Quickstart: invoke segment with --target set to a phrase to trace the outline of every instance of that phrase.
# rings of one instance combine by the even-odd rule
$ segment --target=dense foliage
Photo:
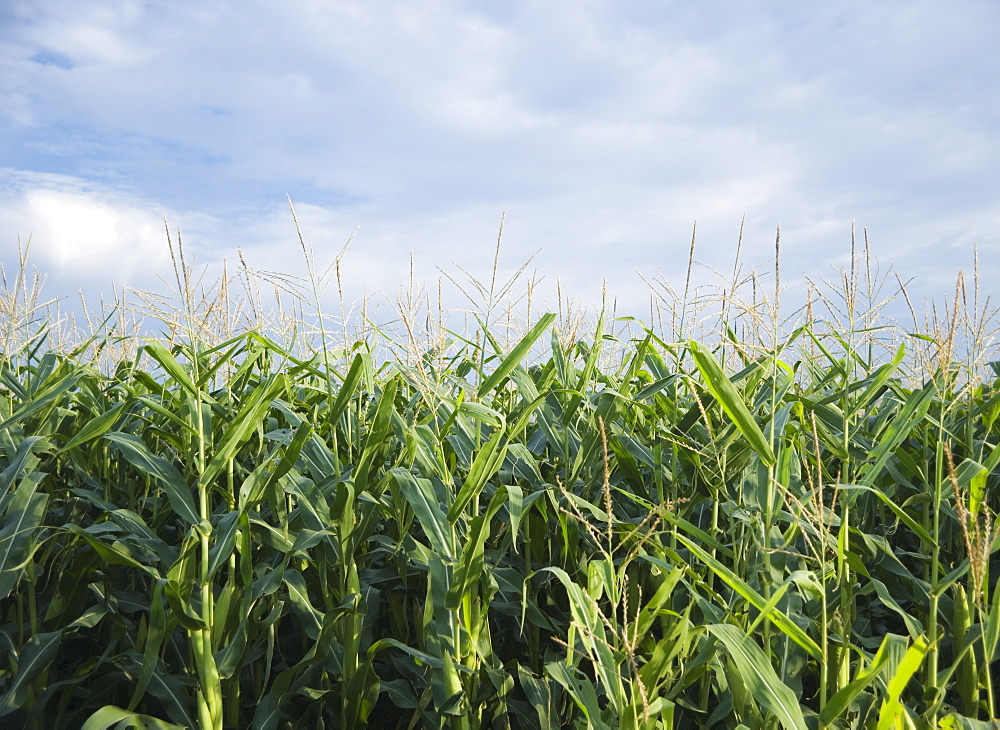
[[[741,346],[731,334],[716,345],[664,341],[647,329],[624,339],[599,327],[590,338],[572,338],[546,314],[512,347],[501,347],[487,329],[446,349],[381,361],[363,341],[337,356],[298,357],[255,331],[210,346],[197,339],[147,340],[133,357],[101,369],[79,351],[47,351],[36,342],[3,359],[0,379],[0,724],[25,727],[378,728],[988,727],[996,716],[1000,584],[994,563],[1000,391],[954,363],[952,340],[908,339],[880,361],[852,330],[831,334],[807,325],[765,348]]]

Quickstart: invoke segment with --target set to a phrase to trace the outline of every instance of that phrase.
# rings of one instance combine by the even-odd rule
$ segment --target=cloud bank
[[[917,279],[917,293],[942,294],[978,243],[985,274],[1000,274],[1000,56],[989,52],[1000,11],[992,1],[837,3],[819,7],[719,0],[705,3],[513,2],[492,9],[456,0],[411,3],[367,2],[132,2],[38,0],[6,3],[0,10],[0,145],[5,202],[0,213],[0,250],[9,261],[19,233],[31,232],[44,266],[63,285],[148,280],[152,271],[167,264],[163,213],[205,263],[218,261],[242,247],[260,268],[298,268],[296,234],[284,198],[290,194],[320,254],[332,256],[359,226],[358,236],[345,263],[352,297],[406,280],[413,250],[417,276],[430,278],[452,262],[487,274],[501,213],[506,212],[505,251],[511,269],[533,253],[539,273],[592,301],[605,281],[626,307],[641,308],[647,295],[634,269],[681,282],[693,222],[698,220],[700,261],[728,271],[745,214],[744,253],[751,264],[770,267],[776,227],[781,224],[785,278],[819,277],[848,262],[851,222],[868,229],[876,255]]]

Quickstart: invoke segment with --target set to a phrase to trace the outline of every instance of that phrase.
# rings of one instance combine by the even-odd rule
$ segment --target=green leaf
[[[480,386],[476,395],[480,398],[491,391],[505,379],[514,368],[518,366],[545,331],[549,327],[556,317],[555,313],[545,313],[523,339],[516,345],[500,364]]]
[[[7,685],[8,690],[0,699],[0,717],[22,706],[28,698],[31,682],[48,667],[56,656],[63,634],[62,629],[52,632],[39,633],[33,636],[27,641],[17,658],[17,670]]]
[[[30,402],[26,404],[7,419],[0,423],[0,432],[33,414],[52,405],[56,399],[76,385],[82,376],[84,371],[80,370],[63,377],[53,384],[33,394]]]
[[[917,639],[923,635],[924,629],[919,619],[907,613],[891,593],[886,585],[875,578],[870,578],[877,595],[886,606],[900,615],[912,639]]]
[[[983,721],[967,717],[953,713],[944,717],[939,720],[938,727],[947,730],[951,729],[956,730],[997,730],[998,726],[998,721]]]
[[[869,405],[879,393],[903,360],[906,352],[906,342],[901,342],[895,354],[890,362],[883,365],[858,385],[859,386],[867,384],[866,389],[856,401],[858,407],[863,407]]]
[[[497,429],[488,442],[482,445],[473,462],[468,474],[447,515],[449,521],[453,524],[458,520],[465,508],[483,489],[488,479],[494,475],[503,463],[507,450],[506,444],[501,444],[505,435],[503,429]]]
[[[281,454],[277,464],[272,467],[270,459],[264,460],[246,478],[240,488],[239,497],[239,505],[241,510],[247,510],[253,508],[274,485],[294,467],[305,444],[312,432],[312,425],[304,420],[297,427],[293,437],[288,445]]]
[[[157,667],[160,650],[167,634],[167,626],[166,613],[163,606],[162,587],[162,582],[158,581],[154,584],[153,595],[150,602],[150,616],[145,641],[141,670],[129,706],[129,710],[134,710],[142,698]]]
[[[753,639],[742,632],[737,627],[727,624],[716,624],[705,627],[723,643],[751,694],[760,704],[774,715],[786,730],[806,730],[807,726],[800,706],[794,692],[781,681],[767,657]]]
[[[4,518],[0,530],[0,599],[6,598],[19,582],[24,573],[24,565],[30,558],[33,535],[42,522],[50,495],[37,493],[36,479],[22,479],[21,484],[7,502]]]
[[[741,395],[710,352],[695,341],[689,341],[689,350],[709,390],[733,421],[740,432],[765,465],[769,466],[775,464],[775,456],[771,446],[745,404]]]
[[[290,600],[299,622],[309,638],[316,642],[323,627],[324,613],[316,609],[312,604],[308,594],[308,589],[304,578],[297,570],[286,570],[283,578],[288,590]]]
[[[726,566],[714,558],[710,554],[682,535],[677,534],[677,539],[684,543],[692,552],[735,591],[759,610],[782,631],[817,660],[822,660],[822,652],[819,646],[795,623],[779,609],[774,606],[768,606],[768,602],[747,583]]]
[[[262,383],[254,390],[213,448],[213,454],[199,479],[200,483],[207,486],[211,484],[233,458],[240,447],[259,426],[262,417],[278,394],[287,386],[283,377],[275,376]]]
[[[870,492],[890,508],[890,510],[920,538],[928,547],[933,547],[936,542],[927,531],[908,514],[880,490],[872,487],[861,485],[834,485],[835,489],[847,491],[857,490]]]
[[[909,715],[908,710],[901,701],[901,695],[907,684],[921,666],[929,647],[925,638],[920,636],[906,651],[893,676],[889,679],[886,698],[883,702],[879,715],[877,730],[892,730],[899,726],[899,721]]]
[[[538,716],[538,728],[549,728],[558,725],[553,721],[556,716],[557,710],[552,691],[548,683],[537,677],[523,665],[518,664],[518,676],[521,686]]]
[[[588,730],[611,730],[610,726],[603,721],[596,689],[592,681],[573,667],[568,667],[560,662],[551,662],[545,665],[546,673],[559,683],[565,689],[584,716]]]
[[[441,659],[391,638],[385,638],[377,641],[369,648],[367,654],[371,659],[380,652],[392,648],[399,650],[415,659],[421,664],[425,665],[438,670],[444,669],[444,661]],[[456,668],[459,671],[465,673],[472,673],[468,667],[461,666]]]
[[[34,456],[35,451],[45,452],[51,448],[51,444],[45,439],[39,436],[28,436],[19,442],[14,456],[0,475],[0,509],[3,509],[3,504],[12,485],[16,480],[34,469],[38,463],[38,457]]]
[[[354,358],[350,368],[344,379],[330,412],[329,419],[331,423],[336,423],[348,405],[351,399],[358,390],[360,385],[365,377],[370,377],[369,367],[370,357],[359,352]]]
[[[143,349],[151,356],[176,383],[193,396],[198,397],[198,390],[185,369],[165,346],[157,341],[151,340],[146,342]]]
[[[862,470],[859,480],[867,486],[874,486],[874,482],[894,452],[916,425],[924,420],[937,391],[934,381],[930,380],[921,390],[913,392],[898,413],[892,417]]]
[[[113,705],[107,705],[98,710],[89,717],[80,730],[106,730],[119,723],[127,721],[127,727],[137,730],[183,730],[187,726],[173,724],[157,718],[136,713]]]
[[[399,387],[400,377],[393,377],[383,386],[378,405],[354,472],[355,478],[355,485],[359,492],[365,490],[368,486],[371,468],[376,465],[385,447],[385,441],[392,426],[392,420],[396,393]]]
[[[59,452],[65,452],[102,435],[110,429],[128,405],[128,401],[124,401],[106,411],[97,417],[90,420],[66,442]]]
[[[416,516],[433,549],[442,557],[453,561],[455,556],[454,541],[450,524],[438,501],[430,480],[416,477],[404,468],[396,467],[390,472]]]
[[[280,717],[282,701],[289,695],[285,692],[277,693],[272,691],[265,695],[262,700],[257,703],[252,722],[251,730],[276,730]]]
[[[109,544],[78,525],[72,524],[66,524],[64,529],[84,539],[100,556],[107,565],[120,565],[135,568],[155,577],[159,577],[157,571],[151,567],[143,564],[132,555],[122,543]]]
[[[447,593],[446,607],[457,610],[463,598],[476,582],[483,578],[484,555],[484,545],[490,534],[490,522],[507,499],[507,490],[498,489],[485,512],[475,517],[465,538],[465,546],[455,568],[452,583]]]
[[[819,713],[820,725],[824,727],[833,724],[850,706],[854,699],[876,679],[889,659],[888,647],[892,643],[904,639],[891,634],[885,636],[879,649],[869,664],[863,668],[859,667],[854,680],[843,687],[830,697]]]
[[[147,445],[136,435],[117,432],[106,433],[104,438],[115,444],[125,458],[143,474],[155,478],[161,482],[173,510],[190,525],[198,524],[200,521],[191,488],[177,469],[165,459],[152,453]]]
[[[165,580],[163,584],[164,594],[171,609],[173,617],[186,629],[190,631],[197,631],[206,629],[207,625],[202,617],[198,615],[185,599],[182,587],[172,580]]]
[[[967,490],[969,501],[968,509],[972,516],[977,516],[981,509],[989,471],[985,466],[971,459],[965,458],[956,469],[956,476],[961,490]]]
[[[228,560],[233,551],[239,526],[240,512],[235,511],[224,514],[214,527],[214,543],[210,549],[209,562],[209,577],[213,576]]]

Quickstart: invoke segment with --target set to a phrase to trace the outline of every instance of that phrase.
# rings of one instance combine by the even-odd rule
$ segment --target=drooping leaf
[[[733,421],[743,436],[765,465],[775,464],[775,456],[770,444],[747,407],[741,395],[710,352],[697,342],[690,341],[689,350],[709,390]]]
[[[730,657],[735,664],[751,695],[766,709],[775,716],[786,730],[805,730],[807,725],[796,695],[778,676],[766,655],[753,639],[740,631],[737,627],[726,624],[715,624],[705,627],[723,643]]]
[[[116,432],[104,434],[104,438],[112,442],[121,452],[124,457],[143,474],[154,478],[161,483],[172,507],[190,526],[200,522],[192,490],[178,470],[167,460],[153,453],[138,435]]]

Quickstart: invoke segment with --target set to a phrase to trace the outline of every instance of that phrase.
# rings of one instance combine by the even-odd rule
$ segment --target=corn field
[[[556,311],[529,317],[515,339],[500,327],[495,283],[478,287],[486,302],[467,329],[417,344],[404,311],[399,341],[375,327],[331,345],[319,312],[321,345],[308,352],[253,325],[209,337],[201,326],[219,314],[194,296],[187,265],[180,262],[180,326],[127,342],[108,327],[75,345],[55,344],[23,272],[5,291],[5,353],[0,364],[0,726],[33,728],[727,728],[1000,728],[1000,579],[997,530],[1000,394],[988,313],[965,305],[965,288],[921,327],[874,323],[878,301],[859,309],[863,266],[844,274],[840,317],[820,318],[811,306],[795,321],[761,319],[727,293],[711,336],[694,306],[680,313],[681,326],[659,328],[600,312],[585,330]]]

